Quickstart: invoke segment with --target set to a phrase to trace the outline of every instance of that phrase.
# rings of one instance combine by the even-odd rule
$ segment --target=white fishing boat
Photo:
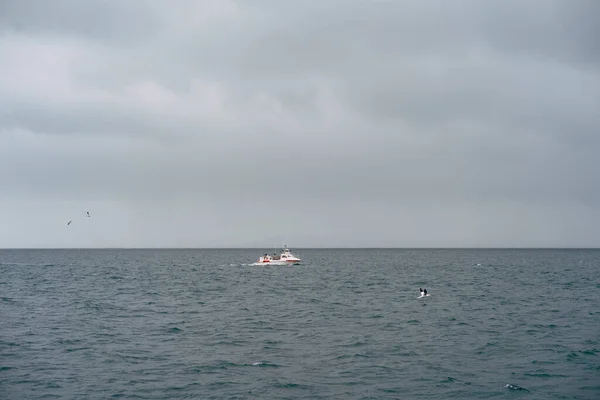
[[[286,245],[278,257],[275,253],[273,256],[266,254],[260,257],[258,261],[250,265],[296,265],[300,263],[301,259],[300,259],[291,253],[291,252]]]

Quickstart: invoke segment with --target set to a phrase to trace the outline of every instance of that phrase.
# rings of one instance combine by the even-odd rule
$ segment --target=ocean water
[[[67,399],[381,399],[421,398],[432,399],[600,399],[600,250],[335,250],[291,249],[304,260],[302,265],[278,267],[249,266],[260,254],[274,249],[254,250],[0,250],[0,399],[62,398]],[[432,296],[418,300],[420,286],[427,289]]]

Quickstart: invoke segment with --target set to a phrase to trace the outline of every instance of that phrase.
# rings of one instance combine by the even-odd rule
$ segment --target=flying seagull
[[[89,210],[87,213],[87,217],[90,217]]]
[[[70,221],[66,224],[69,225],[73,222],[71,221]]]

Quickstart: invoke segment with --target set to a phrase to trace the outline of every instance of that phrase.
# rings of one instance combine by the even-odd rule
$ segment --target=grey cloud
[[[6,31],[22,32],[30,34],[47,35],[65,35],[89,38],[103,42],[132,43],[139,43],[163,27],[161,16],[156,7],[157,2],[152,0],[142,3],[138,1],[123,2],[114,0],[85,2],[74,0],[59,0],[53,1],[35,0],[13,1],[9,0],[3,2],[0,8],[0,26]]]
[[[174,141],[179,136],[196,132],[204,127],[191,125],[184,121],[166,120],[157,115],[150,112],[140,111],[126,105],[118,105],[97,103],[93,104],[75,104],[67,108],[62,104],[24,103],[14,105],[15,110],[0,117],[0,124],[9,129],[25,129],[32,132],[39,132],[54,135],[121,136],[127,136],[133,139],[140,138],[148,140],[159,139],[165,136],[166,132],[170,132],[169,139]]]
[[[499,50],[509,54],[533,57],[540,57],[546,60],[555,60],[569,64],[576,64],[580,67],[598,69],[600,60],[600,46],[594,38],[600,34],[600,4],[593,0],[578,0],[570,2],[557,0],[541,3],[536,1],[520,2],[514,1],[508,3],[514,7],[508,7],[500,2],[491,2],[487,5],[483,23],[483,33],[494,46]]]
[[[222,245],[228,242],[260,245],[274,236],[267,231],[252,232],[263,216],[274,215],[271,230],[286,230],[278,215],[288,215],[300,246],[326,242],[332,245],[519,245],[590,244],[598,217],[598,130],[597,111],[600,107],[597,32],[596,1],[512,1],[338,2],[178,2],[54,2],[9,2],[0,19],[2,37],[0,51],[23,51],[0,79],[8,89],[0,90],[0,181],[3,199],[32,197],[110,202],[112,212],[131,216],[122,232],[139,232],[139,243],[156,244],[163,238],[170,245]],[[213,227],[196,228],[184,218],[187,213]],[[160,235],[160,223],[169,234]],[[126,233],[118,239],[129,244]],[[157,217],[145,222],[148,213]],[[48,65],[48,54],[56,55]]]

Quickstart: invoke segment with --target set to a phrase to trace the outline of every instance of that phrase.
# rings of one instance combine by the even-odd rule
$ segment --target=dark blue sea
[[[5,399],[359,399],[600,399],[600,250],[398,250],[382,249],[334,250],[292,249],[303,261],[300,266],[248,266],[264,252],[273,253],[273,249],[233,250],[0,250],[0,398]],[[432,296],[419,300],[419,287],[426,288]]]

